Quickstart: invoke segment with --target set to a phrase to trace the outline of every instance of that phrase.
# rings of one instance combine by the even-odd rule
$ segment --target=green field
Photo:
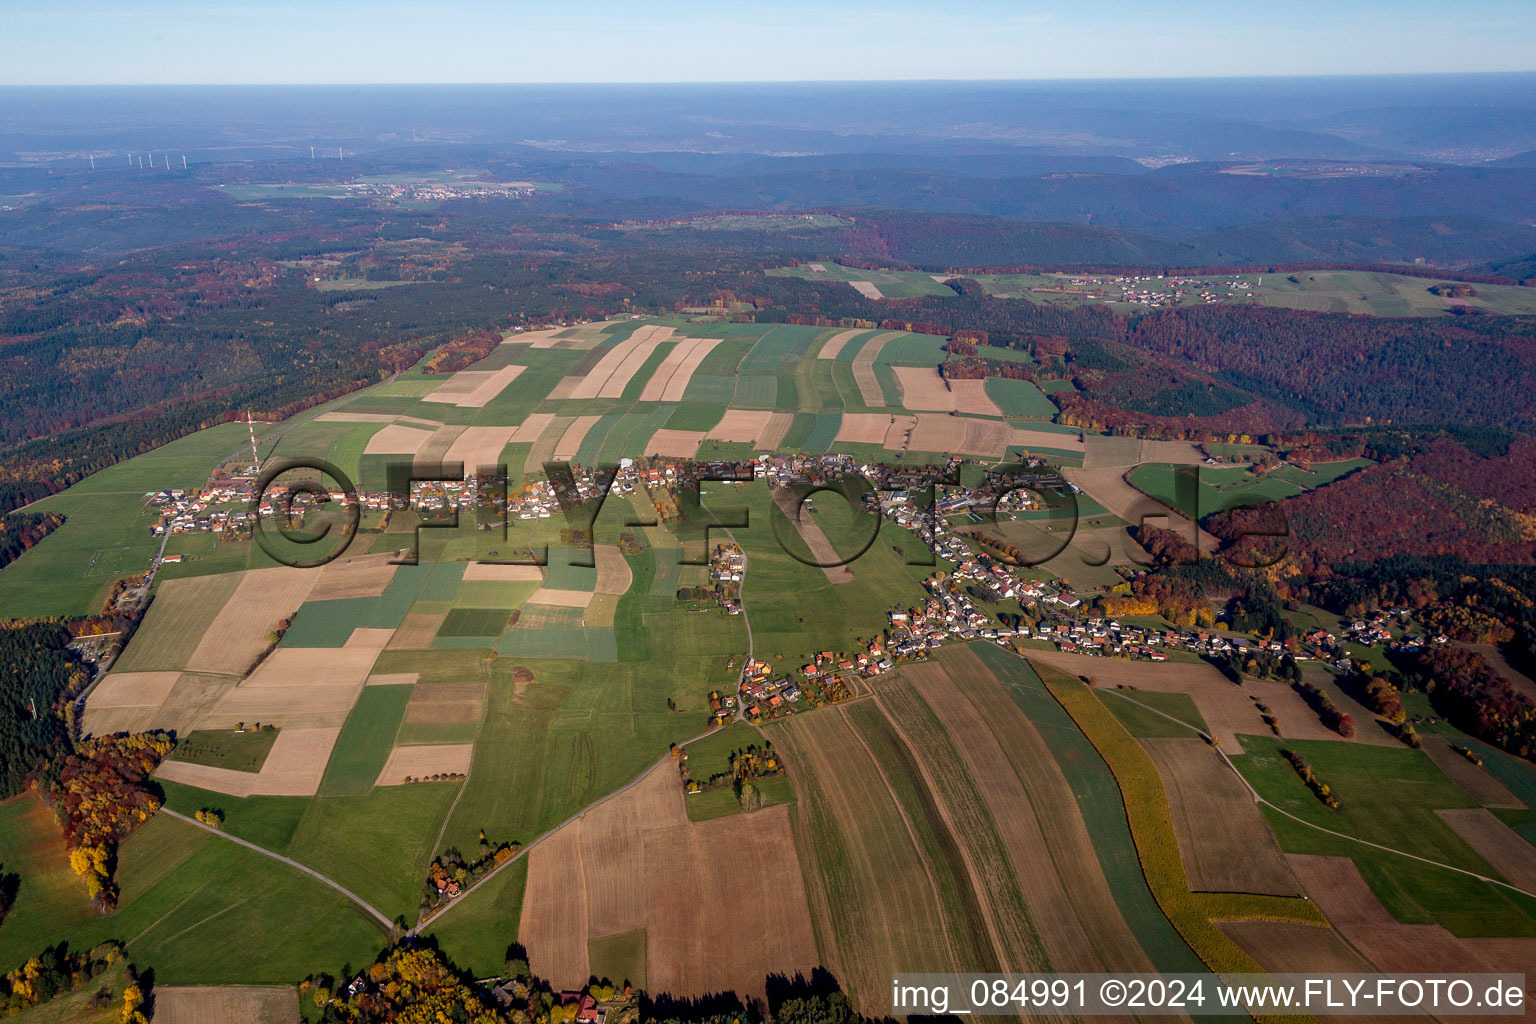
[[[320,797],[345,797],[365,795],[371,790],[393,747],[411,692],[411,686],[395,685],[365,686],[349,715],[336,742],[319,789]]]
[[[254,730],[239,732],[228,730],[217,731],[205,730],[194,731],[180,738],[169,759],[238,771],[259,772],[279,734],[277,729]]]
[[[439,637],[498,637],[506,626],[510,608],[456,607],[449,611],[438,633]]]
[[[1200,517],[1230,508],[1280,500],[1323,485],[1370,464],[1369,460],[1358,459],[1314,464],[1310,471],[1285,465],[1263,474],[1256,474],[1247,466],[1211,467],[1177,467],[1161,463],[1143,463],[1131,473],[1130,482],[1140,490],[1189,516]],[[1198,483],[1195,500],[1191,502],[1177,491],[1175,468],[1196,470]]]

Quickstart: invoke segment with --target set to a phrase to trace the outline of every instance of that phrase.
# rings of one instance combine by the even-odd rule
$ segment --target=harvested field
[[[1144,439],[1140,446],[1138,462],[1167,463],[1185,465],[1200,465],[1204,460],[1204,455],[1189,441],[1172,441]]]
[[[1028,658],[1077,676],[1096,677],[1102,686],[1125,686],[1153,691],[1186,693],[1192,698],[1222,750],[1233,755],[1243,753],[1237,734],[1271,735],[1254,703],[1254,696],[1269,706],[1277,717],[1283,737],[1348,742],[1323,726],[1315,714],[1288,685],[1252,683],[1243,688],[1235,685],[1211,665],[1203,664],[1146,662],[1045,651],[1029,651]]]
[[[269,722],[285,728],[340,727],[358,696],[376,658],[394,632],[386,629],[358,629],[342,648],[278,648],[251,675],[222,698],[202,719],[205,728],[227,727],[236,722]]]
[[[541,587],[530,596],[527,603],[531,605],[542,605],[566,608],[586,608],[594,596],[592,591],[559,590]]]
[[[1443,736],[1425,735],[1422,749],[1453,782],[1484,807],[1499,808],[1525,808],[1526,804],[1483,768],[1471,762],[1451,747],[1450,741]]]
[[[1253,920],[1218,922],[1218,927],[1259,963],[1266,971],[1278,973],[1373,973],[1373,967],[1332,929],[1291,922]]]
[[[623,595],[628,591],[632,581],[632,573],[627,561],[617,547],[612,545],[595,545],[593,550],[597,577],[594,590],[596,594],[611,595]]]
[[[562,434],[553,451],[553,457],[557,461],[574,459],[579,451],[583,440],[591,429],[602,417],[598,415],[583,415],[575,418]]]
[[[773,496],[775,502],[788,519],[807,546],[813,559],[822,565],[822,570],[829,582],[836,584],[852,583],[855,577],[847,565],[834,565],[840,558],[818,523],[809,515],[801,515],[802,506],[797,506],[794,492],[786,488],[775,488]]]
[[[956,452],[1001,458],[1012,441],[1013,430],[1006,422],[958,416],[931,414],[918,414],[907,444],[908,450],[945,453]]]
[[[671,337],[674,328],[647,324],[611,347],[585,376],[565,379],[574,381],[560,397],[575,399],[619,398],[632,377],[644,364],[658,345]],[[552,391],[550,398],[557,397]]]
[[[925,808],[900,801],[877,762],[842,713],[799,714],[767,729],[769,736],[792,767],[791,780],[798,798],[795,840],[825,966],[835,974],[863,1014],[878,1017],[890,1013],[890,974],[899,970],[945,971],[990,969],[991,951],[983,958],[967,913],[938,879],[954,877],[949,859],[935,859],[937,847],[916,835],[910,815],[926,824]],[[742,820],[742,816],[729,816],[708,824]]]
[[[1181,858],[1192,891],[1236,892],[1297,896],[1301,890],[1258,807],[1244,783],[1203,740],[1192,735],[1188,738],[1143,738],[1139,740],[1156,765],[1169,799]]]
[[[1101,469],[1114,467],[1127,468],[1134,466],[1141,462],[1141,440],[1135,437],[1119,436],[1107,436],[1090,434],[1085,436],[1085,448],[1084,469]]]
[[[166,580],[160,584],[142,622],[125,650],[113,665],[115,671],[179,670],[185,667],[221,608],[232,597],[240,583],[240,574],[225,573],[206,576]]]
[[[527,368],[521,365],[510,365],[494,371],[463,370],[454,374],[442,385],[430,394],[423,397],[421,401],[449,404],[462,408],[482,408],[497,396]]]
[[[444,461],[448,452],[457,439],[466,430],[466,426],[461,424],[445,424],[436,429],[429,440],[416,452],[416,460],[425,463],[432,463]]]
[[[122,688],[107,689],[109,683],[128,673],[114,673],[105,678],[88,699],[81,727],[86,733],[99,736],[122,732],[139,732],[157,729],[176,730],[180,735],[190,732],[205,711],[219,701],[237,683],[235,676],[184,672],[171,674],[174,678],[172,686],[158,703],[128,704],[116,701],[153,696],[159,689],[159,683],[148,686],[131,684]],[[158,676],[162,673],[136,673],[131,675]],[[102,692],[109,703],[103,703],[97,698]]]
[[[848,413],[843,415],[834,442],[870,444],[882,444],[895,418],[888,413]]]
[[[551,413],[533,413],[528,416],[514,431],[509,437],[509,443],[534,443],[550,425],[556,417]]]
[[[685,458],[692,458],[706,437],[705,431],[687,431],[662,428],[656,431],[643,447],[644,454]]]
[[[365,455],[384,454],[408,454],[414,456],[433,436],[435,432],[415,427],[398,424],[391,424],[375,432],[369,439],[364,449]]]
[[[90,695],[90,703],[101,708],[111,708],[145,706],[159,706],[170,693],[180,675],[180,672],[139,672],[135,673],[113,672],[106,676]]]
[[[718,424],[706,432],[706,438],[716,440],[739,443],[755,443],[767,426],[774,414],[768,410],[727,410]]]
[[[242,986],[172,987],[156,986],[154,990],[155,1021],[159,1024],[288,1024],[301,1018],[297,989],[293,987],[246,987]]]
[[[486,685],[480,682],[467,683],[418,683],[412,691],[403,719],[406,723],[440,725],[474,723],[482,718]]]
[[[424,418],[389,414],[376,414],[342,411],[323,413],[315,418],[315,422],[376,423],[389,423],[412,424],[434,430],[441,425],[438,421]]]
[[[900,336],[900,332],[887,332],[875,336],[866,341],[854,358],[852,364],[852,372],[864,405],[873,408],[883,407],[888,403],[874,371],[874,363],[882,348],[891,340]]]
[[[317,792],[332,750],[341,730],[338,726],[321,728],[281,728],[259,773],[242,772],[179,761],[164,761],[156,771],[156,777],[238,797],[257,795],[274,796],[314,796]]]
[[[372,674],[365,680],[365,686],[415,685],[419,678],[420,673],[410,672],[408,673],[394,673]]]
[[[864,332],[862,328],[842,331],[834,335],[825,342],[817,352],[817,359],[835,359],[850,340]]]
[[[468,774],[472,761],[474,744],[400,746],[394,747],[375,784],[379,786],[405,785],[408,779],[420,780],[435,774]]]
[[[446,613],[432,613],[412,612],[407,614],[401,624],[395,631],[386,648],[391,650],[406,649],[425,649],[429,647],[432,639],[436,636],[446,617]]]
[[[545,462],[553,461],[556,447],[568,428],[577,417],[557,416],[550,419],[534,441],[524,463],[523,472],[527,475],[541,474]]]
[[[916,411],[958,412],[986,416],[1002,417],[1003,411],[985,394],[985,380],[957,380],[946,382],[934,367],[893,366],[893,370],[902,390],[900,405],[909,410]]]
[[[443,457],[443,461],[462,463],[467,473],[472,472],[480,468],[500,465],[504,448],[518,432],[520,428],[505,426],[471,426],[463,429]]]
[[[878,287],[874,283],[866,281],[850,281],[848,284],[865,297],[874,300],[878,300],[884,298]]]
[[[892,417],[884,438],[882,444],[887,450],[898,451],[905,451],[911,449],[911,436],[917,425],[917,417],[909,415],[898,415]]]
[[[1536,891],[1536,847],[1484,808],[1458,808],[1454,809],[1437,809],[1436,813],[1502,876],[1512,884],[1528,891]]]
[[[681,401],[693,374],[712,350],[721,343],[721,339],[692,338],[681,338],[653,373],[639,397],[639,401]]]
[[[544,567],[537,565],[514,565],[477,562],[472,561],[466,565],[462,578],[466,582],[542,582],[544,575]]]
[[[1397,922],[1373,894],[1353,861],[1344,857],[1290,854],[1287,858],[1309,896],[1333,927],[1361,954],[1379,970],[1386,973],[1479,972],[1488,970],[1485,963],[1474,951],[1440,925],[1408,925]]]
[[[818,959],[784,805],[696,824],[688,822],[673,764],[655,769],[629,791],[588,811],[583,817],[561,829],[531,853],[518,936],[527,947],[534,972],[560,987],[584,984],[590,972],[589,941],[646,929],[646,981],[653,991],[688,997],[729,990],[743,996],[761,995],[766,974],[808,972]]]
[[[320,574],[310,570],[280,567],[243,571],[236,590],[207,628],[187,664],[188,671],[240,675],[247,671],[268,647],[270,635],[282,621],[294,616],[319,579]]]
[[[306,600],[313,601],[378,597],[393,579],[398,566],[390,562],[396,557],[391,552],[338,558],[319,569],[317,579]]]
[[[759,451],[774,451],[778,449],[793,424],[795,414],[786,412],[777,412],[772,414],[767,424],[757,438],[755,446]]]
[[[1097,859],[1070,785],[1036,728],[984,664],[967,648],[956,648],[941,660],[903,668],[902,677],[933,713],[965,767],[974,792],[995,823],[996,837],[1010,862],[1006,865],[1022,895],[1043,951],[1056,969],[1138,971],[1153,967],[1125,922]],[[983,899],[997,894],[1000,886],[981,878]],[[1017,952],[1006,960],[1012,969],[1025,969]],[[1000,925],[1009,925],[1007,907],[999,907]],[[972,858],[985,871],[999,867]],[[935,761],[928,766],[936,773],[945,769]],[[963,824],[959,832],[969,834],[972,828]]]

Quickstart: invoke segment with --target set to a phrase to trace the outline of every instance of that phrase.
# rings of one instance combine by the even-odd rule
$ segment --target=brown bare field
[[[644,454],[685,458],[692,458],[706,437],[705,431],[689,431],[662,428],[656,431],[646,443],[643,450]]]
[[[1096,678],[1101,686],[1123,686],[1155,691],[1186,693],[1192,698],[1223,751],[1236,755],[1243,752],[1236,734],[1271,735],[1255,705],[1254,696],[1273,709],[1283,736],[1300,739],[1325,739],[1351,743],[1323,726],[1316,715],[1288,685],[1251,680],[1246,686],[1238,687],[1211,665],[1173,662],[1158,663],[1048,651],[1030,651],[1028,657],[1077,676]]]
[[[957,380],[946,383],[934,367],[894,366],[893,370],[901,387],[902,397],[899,404],[911,411],[958,412],[986,416],[1002,417],[1002,410],[986,395],[983,380]]]
[[[530,596],[526,603],[530,605],[544,605],[571,608],[586,608],[594,596],[592,591],[577,591],[545,588],[541,587]]]
[[[392,580],[398,567],[390,562],[396,556],[388,552],[339,558],[321,568],[316,581],[307,598],[314,601],[352,598],[379,597]]]
[[[686,338],[679,339],[650,377],[640,395],[639,401],[680,401],[691,377],[704,358],[722,339]]]
[[[188,671],[238,675],[246,672],[267,647],[270,635],[282,620],[292,617],[310,593],[320,575],[312,570],[275,567],[244,571],[236,590],[207,628],[187,664]]]
[[[572,398],[575,391],[582,383],[584,378],[580,376],[567,376],[559,380],[546,396],[548,400],[564,400]]]
[[[865,297],[874,300],[885,298],[878,288],[874,283],[865,281],[850,281],[848,284]]]
[[[1470,846],[1510,883],[1529,891],[1536,891],[1536,847],[1484,808],[1460,808],[1456,809],[1439,809],[1435,812]]]
[[[178,761],[163,761],[155,774],[159,778],[239,797],[256,795],[275,796],[315,796],[340,730],[338,726],[321,728],[281,728],[260,772],[252,773]]]
[[[553,413],[532,413],[515,430],[509,437],[509,443],[534,443],[540,436],[550,425],[555,418]]]
[[[504,336],[501,345],[529,344],[536,348],[549,346],[539,344],[552,341],[562,334],[565,328],[561,327],[556,327],[533,331],[514,332]]]
[[[623,595],[628,591],[632,582],[632,573],[629,565],[617,547],[613,545],[595,545],[593,550],[596,567],[595,593],[607,595]]]
[[[1181,858],[1192,891],[1235,892],[1298,896],[1301,889],[1251,794],[1218,754],[1193,734],[1188,738],[1143,738],[1139,740],[1156,765],[1169,798]]]
[[[1181,441],[1149,440],[1145,438],[1141,444],[1139,461],[1188,465],[1200,465],[1205,458],[1192,442]]]
[[[474,744],[396,746],[393,750],[374,785],[381,786],[406,785],[407,778],[421,779],[434,774],[468,774],[472,760]]]
[[[248,987],[244,986],[192,987],[156,987],[154,991],[155,1021],[159,1024],[290,1024],[300,1018],[298,993],[295,987]]]
[[[847,565],[830,565],[840,558],[819,525],[810,514],[800,515],[801,508],[796,505],[794,492],[786,488],[776,488],[773,495],[775,502],[784,513],[807,546],[814,561],[824,564],[822,570],[828,581],[834,584],[852,583],[855,577]]]
[[[597,422],[601,419],[601,415],[583,415],[575,418],[563,433],[555,446],[553,455],[555,460],[567,460],[575,458],[586,435]]]
[[[873,444],[882,444],[893,421],[892,415],[885,413],[845,413],[842,417],[834,442]]]
[[[555,416],[550,419],[534,441],[524,463],[524,474],[540,474],[544,463],[553,460],[556,447],[561,438],[577,417]]]
[[[396,423],[392,423],[375,432],[369,439],[364,450],[364,454],[408,454],[414,456],[433,436],[435,432]]]
[[[473,472],[479,468],[500,465],[503,450],[520,428],[505,426],[472,426],[463,429],[443,457],[443,461],[463,463],[467,472]]]
[[[851,367],[855,381],[859,388],[863,405],[877,409],[887,404],[885,395],[874,372],[874,362],[883,346],[894,338],[899,336],[901,332],[887,332],[875,336],[866,341],[853,360]]]
[[[929,413],[916,416],[908,443],[909,449],[917,451],[945,452],[958,451],[966,437],[966,424],[962,418]]]
[[[945,652],[942,661],[904,667],[901,676],[930,707],[964,763],[977,796],[996,823],[997,835],[1010,860],[1009,865],[982,865],[983,870],[1011,869],[1050,961],[1060,969],[1134,971],[1153,969],[1123,918],[1097,860],[1070,785],[1038,731],[984,664],[967,647]],[[978,880],[983,901],[996,887],[984,877]],[[1012,969],[1025,969],[1019,950],[1006,960]],[[1006,908],[996,915],[1006,924]]]
[[[89,699],[91,704],[104,708],[143,706],[159,706],[170,693],[181,673],[173,672],[163,672],[109,673],[92,692]]]
[[[445,619],[446,613],[409,612],[404,619],[385,648],[393,650],[406,649],[427,649]]]
[[[835,359],[850,340],[863,332],[863,329],[843,330],[830,338],[820,347],[815,358],[822,359]]]
[[[1061,450],[1083,452],[1085,443],[1076,435],[1015,427],[1009,443],[1029,449],[1040,448],[1052,448]]]
[[[1012,429],[1006,422],[973,418],[962,418],[966,428],[963,444],[954,451],[1000,458],[1005,455],[1008,447],[1012,442]]]
[[[1379,970],[1387,973],[1486,972],[1486,964],[1468,947],[1440,925],[1408,925],[1397,922],[1378,901],[1350,858],[1292,854],[1286,856],[1307,894],[1340,935]]]
[[[1485,807],[1498,808],[1525,808],[1526,804],[1483,768],[1474,764],[1452,748],[1448,739],[1440,736],[1425,735],[1422,748],[1441,770],[1466,793]]]
[[[1373,972],[1373,967],[1330,928],[1292,922],[1252,920],[1218,922],[1218,927],[1254,958],[1267,971],[1276,973]]]
[[[755,443],[767,426],[774,413],[768,410],[732,410],[726,411],[719,422],[712,428],[706,432],[706,438],[737,443]]]
[[[250,675],[201,717],[205,727],[222,728],[237,722],[269,722],[286,728],[340,727],[356,700],[376,658],[394,632],[386,629],[357,629],[344,648],[278,648]]]
[[[1141,440],[1134,437],[1085,434],[1084,440],[1085,446],[1084,469],[1098,469],[1116,467],[1128,469],[1141,462]]]
[[[494,371],[460,371],[432,393],[423,397],[421,401],[452,404],[461,408],[482,408],[495,398],[525,370],[525,366],[513,364]]]
[[[533,971],[560,987],[584,984],[589,974],[588,940],[644,928],[647,932],[647,980],[650,990],[684,997],[729,990],[743,996],[761,995],[766,974],[808,972],[818,961],[785,805],[695,824],[688,821],[674,767],[670,762],[651,772],[630,790],[602,804],[554,834],[531,853],[518,937],[527,946]]]
[[[863,1014],[878,1017],[890,1013],[890,976],[898,970],[942,971],[976,969],[983,965],[957,962],[956,950],[973,945],[953,910],[939,893],[932,869],[879,766],[842,713],[799,714],[765,729],[792,769],[790,777],[798,798],[794,836],[824,965],[835,974]],[[833,876],[817,851],[834,847],[842,863]]]

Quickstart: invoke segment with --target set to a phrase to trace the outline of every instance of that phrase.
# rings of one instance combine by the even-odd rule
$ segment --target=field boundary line
[[[321,882],[345,896],[381,924],[387,933],[393,932],[395,924],[376,908],[348,889],[316,870],[296,861],[219,829],[206,825],[178,812],[162,807],[161,813],[285,864]]]
[[[1227,754],[1217,746],[1212,736],[1190,724],[1117,691],[1094,687],[1099,692],[1114,693],[1127,701],[1170,720],[1198,734],[1220,755],[1227,766],[1239,779],[1257,804],[1266,807],[1287,818],[1315,830],[1385,852],[1391,853],[1450,871],[1466,875],[1486,883],[1502,887],[1536,900],[1536,894],[1505,881],[1380,844],[1355,836],[1333,830],[1306,820],[1272,803],[1260,795],[1231,761]]]

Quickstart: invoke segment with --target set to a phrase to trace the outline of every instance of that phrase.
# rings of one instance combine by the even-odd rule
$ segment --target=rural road
[[[1141,702],[1117,690],[1100,688],[1100,692],[1112,694],[1177,724],[1204,738],[1217,753],[1248,791],[1256,803],[1307,827],[1329,835],[1471,877],[1489,884],[1499,886],[1536,900],[1536,894],[1504,881],[1373,842],[1312,823],[1272,803],[1260,795],[1208,734],[1184,721]]]
[[[298,862],[218,829],[204,824],[190,817],[162,807],[159,812],[287,865],[321,882],[342,894],[377,921],[388,932],[392,932],[396,924],[377,909],[357,895],[321,873]]]

